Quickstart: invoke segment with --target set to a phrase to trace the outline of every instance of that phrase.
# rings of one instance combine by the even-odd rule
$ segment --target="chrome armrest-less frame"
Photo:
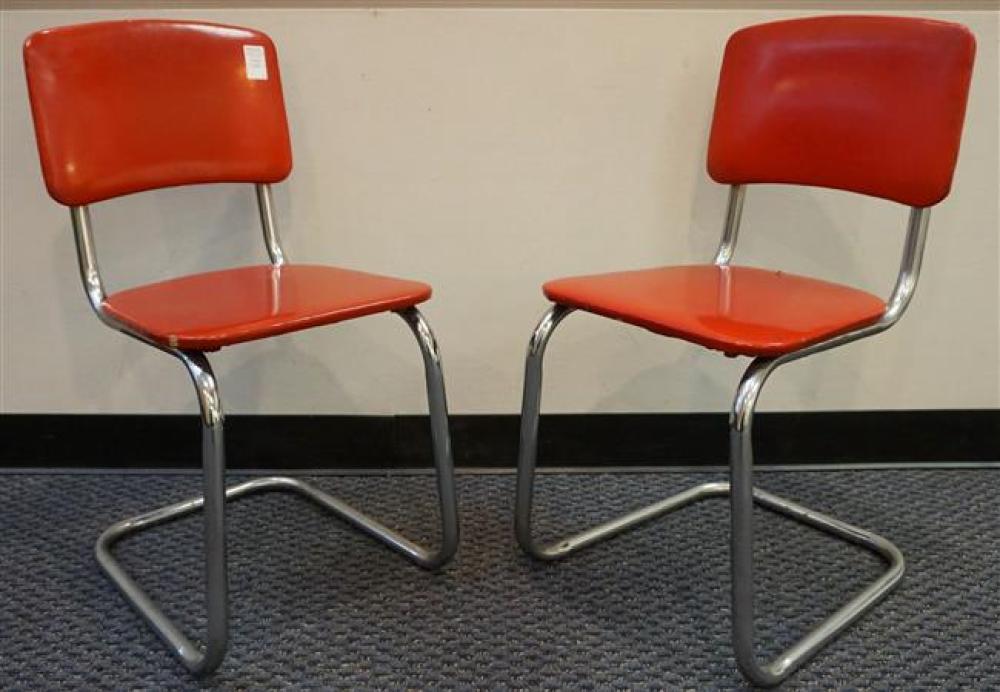
[[[556,327],[574,309],[556,304],[546,312],[533,333],[528,346],[522,406],[514,532],[523,550],[539,560],[556,560],[657,517],[705,498],[729,496],[731,504],[731,548],[733,640],[737,663],[744,675],[756,685],[771,686],[778,684],[884,596],[901,580],[905,569],[904,557],[892,543],[875,534],[760,490],[753,485],[752,421],[758,397],[767,378],[783,364],[882,332],[897,322],[908,307],[919,275],[929,220],[930,208],[911,208],[900,268],[894,288],[883,315],[875,323],[780,356],[754,358],[740,380],[729,417],[730,439],[730,481],[703,484],[566,538],[542,545],[533,536],[531,521],[541,396],[544,351]],[[753,503],[875,552],[889,564],[885,573],[770,663],[759,663],[754,652]],[[734,254],[745,194],[744,186],[732,186],[722,236],[715,260],[716,265],[727,266]]]
[[[202,454],[204,495],[157,509],[113,524],[99,537],[95,550],[97,561],[106,574],[190,671],[205,676],[216,669],[225,655],[228,639],[228,590],[224,502],[267,490],[296,492],[398,552],[421,567],[434,570],[448,562],[458,549],[459,527],[445,392],[440,354],[433,333],[421,313],[414,306],[398,312],[418,340],[424,365],[441,516],[441,542],[437,549],[423,547],[344,502],[296,478],[275,476],[256,479],[225,488],[224,416],[217,380],[204,353],[167,347],[124,325],[104,310],[105,292],[98,266],[88,207],[71,207],[80,272],[88,300],[99,319],[107,325],[177,358],[185,365],[195,387],[202,419]],[[207,626],[204,649],[198,646],[175,625],[124,570],[111,551],[121,538],[199,511],[204,511]],[[272,264],[279,267],[288,261],[276,229],[270,185],[257,184],[256,193],[266,248]]]

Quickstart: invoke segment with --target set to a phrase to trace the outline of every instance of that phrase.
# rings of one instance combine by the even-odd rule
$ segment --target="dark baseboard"
[[[761,413],[756,417],[754,433],[758,463],[773,464],[972,462],[1000,462],[1000,410],[916,410],[788,413]],[[412,468],[428,466],[431,451],[426,416],[338,416],[232,415],[226,419],[228,466],[234,469],[307,469]],[[193,468],[199,465],[200,441],[198,417],[183,415],[88,415],[0,414],[0,468]],[[540,466],[696,466],[725,464],[728,450],[727,415],[720,413],[686,414],[554,414],[542,416],[539,458]],[[518,417],[514,415],[452,415],[451,427],[456,466],[479,468],[514,467],[517,457]]]

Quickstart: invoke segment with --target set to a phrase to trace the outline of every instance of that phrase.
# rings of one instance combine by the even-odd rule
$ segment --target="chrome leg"
[[[777,685],[894,588],[903,576],[905,563],[902,553],[892,543],[878,535],[770,494],[753,487],[752,419],[760,390],[777,363],[772,359],[757,359],[749,366],[738,388],[730,418],[731,492],[731,546],[733,641],[738,665],[743,674],[756,685],[767,687]],[[762,665],[757,662],[754,651],[753,509],[754,502],[770,510],[867,549],[885,560],[889,566],[882,575],[770,663]]]
[[[517,540],[523,550],[534,557],[543,560],[556,559],[573,550],[570,545],[539,546],[532,537],[531,522],[541,397],[544,353],[549,339],[557,326],[573,309],[556,304],[544,314],[532,335],[527,351],[521,415],[518,469],[516,485],[515,532]]]
[[[648,521],[703,499],[729,496],[731,501],[731,545],[733,638],[737,661],[742,673],[756,685],[771,686],[779,683],[872,606],[898,583],[905,569],[903,555],[893,544],[878,535],[753,487],[751,423],[757,398],[765,380],[779,363],[775,360],[757,359],[749,367],[738,388],[730,419],[731,437],[731,482],[712,482],[699,485],[566,538],[544,545],[537,543],[532,533],[531,520],[542,380],[542,364],[545,348],[555,328],[572,310],[557,304],[543,316],[529,343],[523,398],[515,516],[515,531],[518,542],[525,552],[540,560],[556,560]],[[753,508],[754,504],[865,548],[884,559],[889,566],[882,575],[770,664],[762,666],[757,663],[753,651]]]
[[[160,508],[114,524],[99,537],[95,550],[97,561],[108,576],[190,671],[198,675],[207,675],[219,667],[226,650],[228,620],[224,502],[263,492],[281,491],[298,493],[424,568],[435,569],[447,563],[455,554],[460,536],[447,410],[440,354],[430,328],[418,310],[412,308],[399,313],[416,336],[424,362],[441,517],[442,537],[436,550],[422,546],[346,503],[299,479],[279,476],[258,478],[225,489],[224,478],[223,414],[217,386],[207,359],[201,354],[175,352],[188,368],[196,385],[203,418],[204,495]],[[204,651],[192,642],[158,607],[124,570],[112,554],[113,547],[122,538],[189,515],[203,509],[205,519],[206,592],[208,609],[208,631]]]
[[[557,560],[595,543],[621,533],[633,527],[707,497],[728,494],[728,483],[707,483],[685,491],[649,506],[637,510],[579,533],[546,545],[539,544],[533,536],[531,523],[539,421],[544,353],[548,342],[556,327],[573,309],[556,304],[544,314],[530,340],[527,355],[523,396],[515,514],[515,531],[518,542],[525,552],[540,560]]]
[[[178,356],[188,369],[196,388],[202,417],[202,446],[204,497],[176,504],[121,521],[108,528],[98,539],[95,550],[96,559],[106,574],[190,671],[198,675],[208,674],[217,668],[225,654],[228,637],[228,590],[226,560],[225,517],[225,462],[222,406],[215,377],[208,361],[202,354],[177,352]],[[111,552],[113,545],[122,538],[200,509],[203,505],[204,510],[207,622],[207,633],[204,651],[191,641],[157,606],[120,565]]]
[[[447,563],[457,551],[459,539],[459,525],[454,477],[453,460],[450,439],[446,398],[441,357],[434,335],[421,313],[414,307],[399,313],[414,334],[420,347],[424,363],[429,412],[431,426],[434,461],[436,469],[442,527],[441,545],[434,553],[420,547],[409,556],[418,564],[431,570]]]

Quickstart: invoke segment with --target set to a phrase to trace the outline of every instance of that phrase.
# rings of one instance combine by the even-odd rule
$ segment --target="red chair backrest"
[[[267,35],[250,29],[187,21],[136,20],[95,23],[44,30],[31,35],[24,44],[24,57],[33,118],[45,182],[51,196],[65,205],[82,205],[125,194],[162,187],[208,182],[241,182],[272,183],[286,178],[291,169],[291,150],[275,47]]]
[[[712,178],[721,183],[790,183],[844,189],[922,207],[940,202],[949,192],[958,152],[976,43],[970,31],[961,25],[920,19],[860,16],[834,16],[781,21],[748,27],[733,34],[727,44],[722,65],[708,151],[708,171]]]

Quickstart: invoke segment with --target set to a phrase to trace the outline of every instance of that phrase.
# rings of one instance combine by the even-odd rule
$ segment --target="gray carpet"
[[[232,622],[230,652],[218,673],[200,684],[189,677],[100,573],[91,554],[95,536],[112,521],[197,492],[197,476],[115,475],[0,475],[0,686],[4,689],[193,689],[347,688],[360,689],[730,689],[742,687],[729,643],[728,511],[725,500],[706,501],[555,564],[537,564],[517,552],[511,530],[513,476],[461,476],[459,482],[463,534],[458,559],[438,574],[424,572],[295,496],[271,493],[233,503],[229,514]],[[760,473],[759,486],[881,533],[895,541],[908,558],[908,572],[898,590],[790,679],[784,689],[1000,689],[1000,471],[992,470]],[[867,553],[763,511],[758,520],[758,645],[766,654],[780,650],[879,572],[881,562]],[[552,537],[716,476],[665,473],[542,476],[539,483],[537,527]],[[126,541],[117,551],[126,567],[192,633],[202,627],[200,522],[193,517]],[[421,540],[433,538],[434,497],[431,477],[322,477],[319,486],[358,502]]]

